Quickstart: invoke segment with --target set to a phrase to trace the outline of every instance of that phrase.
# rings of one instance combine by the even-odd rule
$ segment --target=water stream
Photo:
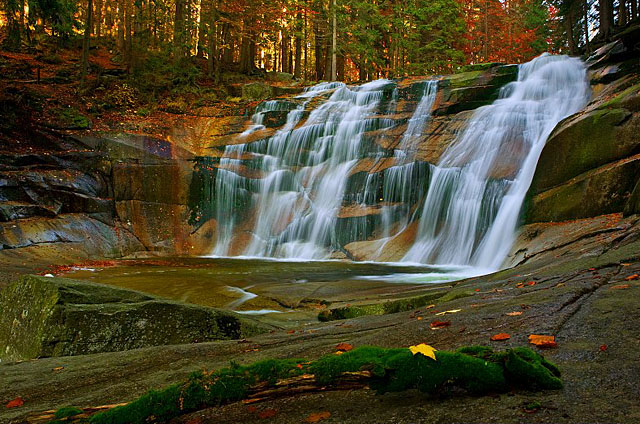
[[[368,133],[392,130],[399,122],[386,117],[398,108],[398,89],[393,81],[379,80],[359,86],[350,86],[340,83],[323,83],[309,89],[292,101],[269,101],[261,104],[252,118],[254,124],[240,136],[239,143],[227,146],[216,178],[215,217],[218,223],[217,239],[212,254],[218,256],[245,256],[309,260],[330,258],[331,253],[341,249],[340,237],[343,232],[356,234],[355,239],[377,238],[379,252],[412,222],[418,222],[415,240],[402,260],[407,262],[488,270],[499,269],[512,246],[521,208],[546,139],[559,121],[581,109],[590,95],[584,66],[579,60],[565,56],[544,55],[520,66],[517,80],[502,88],[499,98],[493,104],[477,109],[464,128],[434,166],[417,162],[415,156],[417,141],[425,132],[438,90],[438,80],[427,80],[412,117],[405,122],[406,130],[391,154],[368,140]],[[264,114],[286,112],[286,123],[271,136],[261,140],[242,143],[242,138],[264,129]],[[364,159],[374,164],[392,161],[382,172],[369,172],[361,186],[353,192],[352,177]],[[375,208],[377,221],[362,219],[341,219],[340,211],[347,205],[356,209]],[[248,162],[259,177],[242,176]],[[247,238],[233,246],[238,233],[249,234]],[[241,207],[251,212],[239,219]],[[416,190],[424,184],[427,190]]]

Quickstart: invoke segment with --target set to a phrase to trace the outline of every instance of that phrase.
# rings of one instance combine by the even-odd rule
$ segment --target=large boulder
[[[609,163],[627,157],[640,147],[640,138],[636,137],[640,129],[640,116],[632,116],[631,112],[625,109],[616,108],[612,109],[605,108],[590,111],[586,113],[574,116],[564,121],[553,133],[548,140],[538,162],[538,168],[531,186],[532,193],[536,194],[561,184],[583,173]]]
[[[268,330],[265,326],[249,318],[245,318],[231,312],[165,300],[134,291],[75,280],[32,276],[25,276],[0,292],[0,361],[22,360],[43,357],[67,356],[134,349],[151,346],[190,343],[242,338]]]

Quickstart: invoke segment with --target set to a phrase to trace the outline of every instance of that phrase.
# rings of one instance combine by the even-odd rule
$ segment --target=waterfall
[[[392,126],[393,120],[374,118],[384,96],[394,84],[388,80],[379,80],[357,87],[349,87],[342,83],[324,83],[311,88],[298,97],[300,105],[288,114],[286,124],[271,137],[259,142],[227,146],[219,167],[216,185],[216,219],[219,225],[214,255],[228,255],[231,249],[230,244],[236,227],[238,199],[250,197],[249,201],[255,222],[251,229],[251,238],[240,254],[250,256],[313,259],[326,258],[335,244],[335,229],[337,216],[341,207],[349,173],[358,160],[367,155],[362,142],[364,132]],[[251,154],[264,178],[249,180],[238,175],[242,166],[240,157]],[[265,102],[254,116],[251,131],[262,128],[262,114],[279,109],[277,102]],[[305,117],[307,102],[329,93],[330,97]],[[246,130],[241,137],[248,135]]]
[[[518,219],[523,201],[533,177],[539,156],[550,133],[560,120],[580,110],[587,102],[589,94],[585,68],[578,59],[545,54],[519,67],[518,80],[503,88],[499,99],[490,105],[476,110],[465,130],[445,152],[433,171],[414,244],[404,257],[405,261],[446,265],[469,265],[477,268],[493,270],[499,268],[506,257],[513,243]]]
[[[395,81],[379,80],[355,87],[336,82],[317,84],[291,100],[273,100],[260,103],[252,118],[252,125],[226,148],[217,167],[214,212],[217,228],[213,255],[286,258],[291,259],[325,259],[351,241],[372,240],[374,248],[369,250],[370,259],[378,258],[389,242],[415,228],[415,238],[402,261],[478,270],[494,270],[500,267],[513,243],[521,207],[546,140],[558,121],[582,109],[590,95],[584,66],[578,59],[545,54],[519,67],[517,80],[503,87],[497,100],[493,104],[478,108],[435,165],[417,160],[417,151],[424,137],[439,86],[437,80],[425,81],[421,93],[412,97],[417,104],[410,118],[406,117],[406,90],[401,103]],[[372,141],[373,134],[384,134],[400,125],[407,125],[396,143],[384,148]],[[275,120],[281,124],[286,114],[286,122],[277,130],[268,128]]]

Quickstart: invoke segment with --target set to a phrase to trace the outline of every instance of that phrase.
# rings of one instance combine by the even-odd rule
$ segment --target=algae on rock
[[[32,276],[25,276],[0,292],[0,361],[11,361],[54,356],[67,356],[134,349],[150,346],[189,343],[241,338],[266,331],[267,327],[254,320],[224,311],[165,300],[134,291],[75,280]]]

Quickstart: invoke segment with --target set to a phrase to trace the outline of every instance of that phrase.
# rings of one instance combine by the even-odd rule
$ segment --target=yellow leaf
[[[461,309],[455,309],[453,310],[449,310],[441,312],[434,314],[437,316],[441,315],[450,314],[456,313],[461,311]]]
[[[414,356],[417,354],[421,354],[434,360],[436,360],[435,351],[437,350],[432,347],[423,343],[416,346],[410,346],[410,350]]]

